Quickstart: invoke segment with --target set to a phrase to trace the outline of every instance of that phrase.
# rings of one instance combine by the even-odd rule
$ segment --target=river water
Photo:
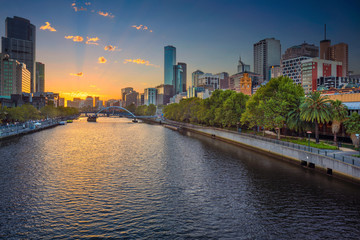
[[[127,119],[111,118],[100,118],[97,123],[88,123],[84,118],[71,124],[39,132],[1,143],[0,150],[0,239],[190,239],[360,239],[360,187],[250,151],[222,142],[191,133],[182,134],[160,126],[141,123],[136,124]]]

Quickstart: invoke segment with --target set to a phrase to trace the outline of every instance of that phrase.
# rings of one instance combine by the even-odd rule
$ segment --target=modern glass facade
[[[45,64],[38,62],[36,62],[36,92],[45,92]]]
[[[144,104],[147,105],[154,104],[154,105],[158,104],[156,102],[157,89],[155,88],[146,88],[148,89],[144,89]]]
[[[169,85],[175,85],[174,72],[174,65],[176,65],[176,48],[172,46],[165,46],[164,49],[164,84]]]
[[[181,75],[182,83],[181,92],[186,92],[187,90],[187,65],[186,63],[178,62],[178,65],[181,66],[182,70]]]
[[[174,68],[174,73],[175,85],[174,83],[175,89],[175,94],[177,94],[183,92],[183,70],[181,65],[175,65]]]
[[[29,20],[15,16],[14,18],[6,18],[5,23],[5,37],[2,37],[2,53],[5,53],[9,55],[11,59],[14,59],[20,62],[25,63],[31,75],[31,92],[35,92],[36,88],[35,81],[36,81],[35,70],[35,61],[36,39],[36,30],[35,26],[31,24]]]

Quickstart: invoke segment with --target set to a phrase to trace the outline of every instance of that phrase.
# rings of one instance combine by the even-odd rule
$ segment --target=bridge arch
[[[105,110],[107,110],[113,108],[117,108],[123,110],[125,110],[127,112],[135,119],[137,118],[134,114],[125,108],[117,106],[112,106],[104,108],[94,114],[97,115],[101,112]]]

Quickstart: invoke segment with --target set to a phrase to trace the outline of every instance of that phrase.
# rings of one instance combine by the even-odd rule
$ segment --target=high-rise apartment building
[[[173,46],[165,46],[164,49],[164,84],[169,85],[175,85],[175,81],[174,77],[175,75],[174,71],[174,67],[176,64],[176,48]]]
[[[302,61],[302,86],[304,89],[305,93],[309,93],[309,92],[317,90],[317,83],[319,78],[324,77],[343,77],[342,64],[341,62],[331,61],[332,60],[327,60],[316,58],[307,59]]]
[[[17,94],[26,93],[30,93],[31,89],[30,87],[31,81],[31,75],[26,66],[24,63],[18,63],[16,67],[16,92]]]
[[[30,73],[31,77],[31,85],[30,83],[31,92],[35,92],[36,88],[35,82],[36,80],[35,71],[36,65],[35,67],[36,33],[36,29],[34,25],[30,23],[30,21],[26,19],[14,16],[13,18],[7,17],[5,21],[5,37],[2,37],[2,53],[9,54],[10,58],[26,64],[26,66]]]
[[[215,74],[216,75],[219,77],[219,89],[229,89],[229,74],[226,72],[223,72]]]
[[[122,99],[121,99],[124,103],[125,99],[126,94],[130,93],[134,91],[132,87],[126,87],[128,88],[123,88],[121,89],[121,93]]]
[[[139,93],[135,91],[130,92],[125,95],[125,100],[122,101],[126,103],[125,104],[126,107],[132,105],[130,104],[135,104],[133,105],[137,106]]]
[[[254,44],[254,48],[253,52],[254,58],[254,71],[255,73],[260,75],[260,81],[262,82],[270,80],[269,71],[270,67],[276,65],[280,65],[281,51],[281,49],[280,40],[276,40],[275,38],[268,38],[263,40],[262,40]]]
[[[210,73],[206,73],[204,74],[199,76],[198,79],[198,87],[203,87],[212,91],[218,89],[219,89],[220,84],[220,80],[218,75],[214,75]]]
[[[198,82],[199,76],[204,74],[205,73],[200,70],[197,70],[193,72],[192,75],[192,87],[198,87]]]
[[[314,58],[319,56],[319,47],[318,47],[313,44],[304,43],[302,44],[293,46],[287,49],[283,55],[282,56],[282,60],[292,59],[295,58],[303,56],[305,57]]]
[[[182,68],[183,66],[178,64],[173,66],[174,68],[174,94],[177,94],[183,92],[183,80],[184,82],[183,76],[184,78],[183,68]]]
[[[287,76],[293,80],[295,84],[301,84],[302,82],[302,76],[301,67],[302,61],[307,59],[319,57],[319,48],[313,44],[303,43],[303,44],[290,47],[284,52],[286,53],[282,55],[281,65],[282,73],[283,76]]]
[[[44,64],[40,62],[36,62],[36,92],[45,92],[45,64]]]
[[[144,89],[144,104],[147,105],[154,104],[154,105],[158,104],[156,102],[157,95],[156,97],[157,92],[156,88],[148,88]]]
[[[326,26],[325,24],[324,40],[320,41],[320,59],[330,60],[334,61],[338,61],[342,62],[342,74],[344,77],[349,75],[348,64],[348,44],[344,43],[339,43],[331,46],[331,40],[327,39],[326,38]]]
[[[172,85],[166,85],[162,84],[156,87],[157,93],[156,91],[157,99],[156,101],[157,105],[168,105],[166,104],[170,103],[170,98],[174,96],[174,90]]]
[[[10,58],[8,54],[0,54],[0,96],[9,97],[13,94],[20,94],[23,92],[30,93],[30,72],[26,69],[26,65],[15,60]]]

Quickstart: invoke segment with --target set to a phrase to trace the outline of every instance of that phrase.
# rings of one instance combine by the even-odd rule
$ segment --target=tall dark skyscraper
[[[2,53],[5,53],[9,55],[11,59],[14,59],[25,64],[30,73],[31,77],[31,87],[30,85],[31,92],[36,92],[36,86],[35,66],[36,62],[35,60],[36,44],[36,29],[34,25],[30,23],[30,21],[26,19],[14,16],[14,18],[7,17],[5,21],[5,37],[2,37]]]
[[[167,85],[173,85],[175,88],[174,69],[174,65],[176,65],[176,48],[172,46],[165,46],[164,49],[164,84]]]
[[[186,63],[178,62],[178,65],[180,65],[182,69],[181,75],[182,83],[181,92],[186,92],[187,90],[187,65]]]
[[[36,92],[45,92],[45,64],[44,64],[40,62],[36,62]]]

